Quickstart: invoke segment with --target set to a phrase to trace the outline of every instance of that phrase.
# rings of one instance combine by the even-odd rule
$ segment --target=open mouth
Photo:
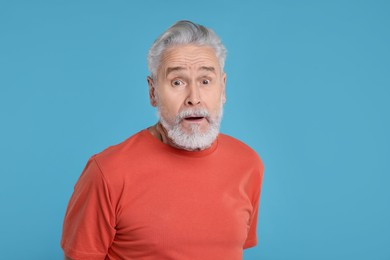
[[[192,121],[198,121],[203,119],[205,117],[186,117],[185,120]]]

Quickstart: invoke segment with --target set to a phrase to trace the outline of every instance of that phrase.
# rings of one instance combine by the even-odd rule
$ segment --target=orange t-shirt
[[[74,259],[168,259],[191,260],[242,259],[243,248],[251,247],[257,244],[256,229],[259,201],[263,172],[263,166],[261,160],[253,150],[241,142],[231,137],[221,134],[210,148],[202,151],[192,152],[176,149],[161,142],[150,134],[148,130],[143,130],[125,141],[91,157],[74,188],[74,192],[70,200],[65,217],[61,245],[66,255]]]

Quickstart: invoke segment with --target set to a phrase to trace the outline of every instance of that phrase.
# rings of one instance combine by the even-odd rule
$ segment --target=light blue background
[[[246,142],[260,154],[265,164],[265,171],[259,220],[259,246],[245,252],[245,259],[308,259],[390,259],[390,139],[389,105],[390,91],[390,1],[333,0],[327,1],[205,1],[57,1],[0,1],[0,150],[1,196],[0,247],[1,259],[63,259],[59,244],[64,213],[74,185],[88,158],[108,146],[119,142],[156,121],[155,110],[148,104],[146,53],[155,38],[178,19],[189,19],[212,28],[219,34],[229,51],[226,68],[228,97],[222,131]]]

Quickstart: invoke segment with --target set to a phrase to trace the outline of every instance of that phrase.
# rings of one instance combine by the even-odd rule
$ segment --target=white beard
[[[221,102],[219,113],[215,118],[211,118],[207,110],[205,109],[191,109],[182,111],[175,117],[174,122],[171,122],[162,116],[161,109],[158,105],[158,116],[161,123],[167,132],[168,136],[172,141],[176,145],[181,148],[191,151],[198,150],[202,150],[207,148],[211,146],[216,139],[219,133],[220,125],[222,119],[223,113],[223,102]],[[192,124],[189,133],[182,128],[181,123],[183,119],[191,115],[192,116],[201,116],[208,120],[209,124],[209,129],[204,132],[202,132],[198,124]]]

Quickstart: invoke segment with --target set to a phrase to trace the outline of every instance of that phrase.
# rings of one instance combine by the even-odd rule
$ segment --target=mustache
[[[210,117],[210,115],[207,109],[190,109],[188,110],[184,110],[180,112],[179,113],[176,118],[177,121],[181,121],[186,118],[191,117],[203,117],[207,119],[211,118]]]

